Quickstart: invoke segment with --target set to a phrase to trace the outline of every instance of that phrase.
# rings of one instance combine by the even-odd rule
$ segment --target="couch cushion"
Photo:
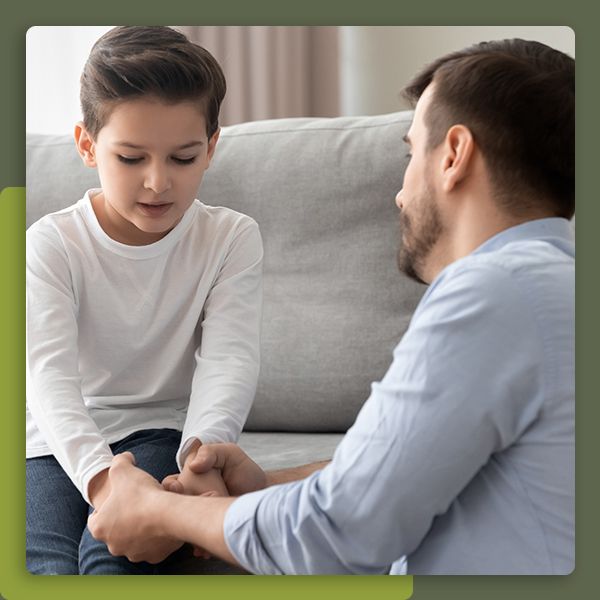
[[[26,145],[26,220],[27,227],[46,214],[70,206],[79,200],[88,188],[99,187],[97,171],[84,166],[77,152],[73,136],[65,135],[53,135],[27,134]]]
[[[398,244],[398,211],[393,200],[401,187],[406,163],[403,138],[413,117],[410,111],[381,116],[352,118],[274,120],[237,125],[223,130],[214,161],[206,174],[201,193],[202,201],[230,206],[255,218],[261,227],[265,250],[264,277],[265,298],[262,335],[261,374],[255,403],[246,430],[316,431],[346,431],[370,392],[370,383],[382,377],[392,359],[392,350],[402,336],[424,288],[398,273],[395,260]]]
[[[244,431],[241,436],[239,442],[240,447],[264,470],[274,470],[288,468],[331,459],[344,434],[340,433],[311,433],[279,432],[252,432]]]
[[[250,123],[224,128],[212,162],[198,195],[205,204],[227,206],[253,216],[260,225],[265,249],[264,272],[264,311],[261,352],[261,370],[256,399],[246,430],[345,432],[370,393],[370,383],[381,378],[392,359],[392,350],[403,334],[424,288],[398,274],[395,258],[398,242],[398,212],[393,199],[401,186],[406,162],[402,138],[412,120],[410,111],[387,115],[322,119],[285,119]],[[27,225],[46,213],[76,202],[87,188],[99,185],[95,171],[82,165],[70,136],[29,135],[27,142]]]

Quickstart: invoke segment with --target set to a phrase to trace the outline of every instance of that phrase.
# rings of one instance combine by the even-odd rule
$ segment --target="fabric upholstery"
[[[413,115],[408,111],[379,116],[272,120],[224,127],[212,162],[197,197],[206,204],[227,206],[250,215],[259,222],[264,244],[264,307],[261,352],[261,371],[255,403],[246,426],[246,431],[343,432],[351,425],[370,391],[370,383],[381,378],[391,361],[393,349],[407,327],[413,311],[425,288],[398,274],[395,257],[398,245],[398,212],[393,199],[401,187],[406,161],[403,139]],[[49,212],[75,203],[88,188],[99,186],[96,171],[83,166],[70,136],[27,135],[27,225]]]

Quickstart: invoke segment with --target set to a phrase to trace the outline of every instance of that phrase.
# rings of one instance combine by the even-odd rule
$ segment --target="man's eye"
[[[117,155],[118,160],[126,164],[131,165],[139,163],[142,159],[141,157],[128,157],[120,155]]]
[[[181,165],[185,165],[193,163],[196,159],[196,155],[192,157],[186,158],[172,157],[172,160],[176,163]]]

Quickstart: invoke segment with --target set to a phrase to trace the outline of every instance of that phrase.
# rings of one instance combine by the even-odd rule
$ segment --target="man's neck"
[[[548,211],[539,211],[517,216],[508,214],[489,204],[485,207],[479,207],[474,211],[467,211],[463,217],[456,219],[431,253],[425,271],[426,281],[430,283],[445,267],[475,251],[481,245],[496,235],[512,227],[534,220],[555,216]]]

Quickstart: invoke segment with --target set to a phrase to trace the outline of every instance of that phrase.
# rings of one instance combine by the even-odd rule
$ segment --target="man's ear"
[[[74,136],[77,149],[85,165],[89,167],[96,167],[95,148],[95,143],[82,121],[76,123],[74,130]]]
[[[471,171],[473,160],[475,142],[471,130],[467,127],[463,125],[454,125],[448,130],[443,145],[442,167],[443,189],[447,192],[451,191],[468,176]]]
[[[220,134],[221,129],[219,127],[208,141],[208,158],[209,164],[213,157]]]

